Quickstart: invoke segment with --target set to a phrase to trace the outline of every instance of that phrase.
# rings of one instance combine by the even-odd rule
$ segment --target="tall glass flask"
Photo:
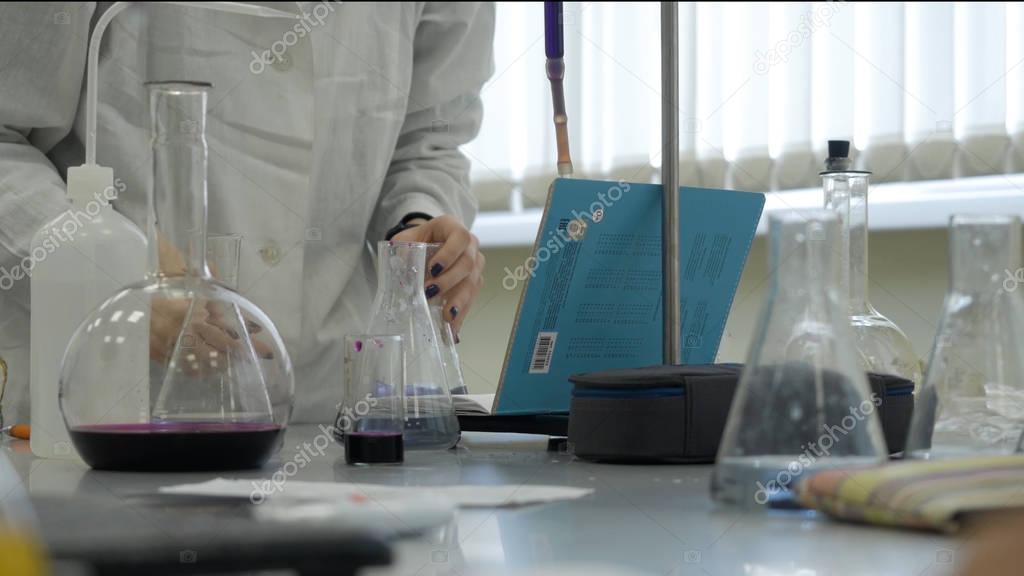
[[[439,333],[439,345],[445,372],[448,390],[450,394],[464,394],[468,392],[465,385],[461,363],[456,346],[454,334],[450,324],[444,318],[444,308],[446,304],[440,297],[428,300],[432,320]],[[426,261],[428,264],[443,245],[438,243],[430,243],[427,248]]]
[[[840,254],[842,258],[841,289],[847,296],[849,317],[854,341],[861,365],[865,371],[901,376],[915,383],[915,391],[922,381],[921,362],[909,339],[898,326],[875,309],[869,300],[868,251],[868,193],[871,172],[851,170],[848,141],[829,140],[829,155],[825,163],[825,171],[821,172],[826,207],[838,215],[841,223]]]
[[[60,403],[73,443],[85,461],[95,468],[133,470],[186,470],[250,468],[262,465],[274,452],[290,415],[294,383],[290,359],[274,324],[257,306],[212,277],[206,260],[207,146],[204,133],[208,84],[183,82],[149,83],[152,138],[152,174],[147,227],[150,262],[146,280],[117,292],[84,319],[70,342],[62,364]],[[148,388],[149,405],[126,417],[123,410],[98,410],[90,404],[94,389],[109,385],[112,380],[119,389]],[[142,378],[134,378],[129,367],[141,362],[149,365]],[[140,349],[127,343],[143,341],[149,345]]]
[[[1016,216],[953,216],[950,229],[950,287],[944,302],[943,313],[930,357],[927,373],[914,410],[907,446],[907,456],[915,458],[938,458],[1015,452],[1024,429],[1024,288],[1018,281],[1022,274],[1020,221]]]
[[[731,407],[712,479],[712,496],[717,501],[751,509],[790,505],[795,482],[822,469],[875,464],[886,459],[886,448],[865,373],[857,363],[840,292],[839,221],[829,210],[771,216],[769,265],[773,273],[767,300],[755,331],[755,337]]]
[[[468,393],[465,383],[453,332],[449,323],[443,317],[443,306],[439,304],[430,304],[431,318],[439,333],[439,346],[446,378],[446,387],[450,394],[464,394]]]
[[[383,241],[378,243],[377,259],[378,289],[375,299],[368,334],[396,334],[402,336],[406,360],[406,397],[404,445],[408,449],[445,449],[453,447],[458,441],[460,430],[449,391],[440,346],[440,333],[432,319],[424,291],[427,244],[395,241]]]

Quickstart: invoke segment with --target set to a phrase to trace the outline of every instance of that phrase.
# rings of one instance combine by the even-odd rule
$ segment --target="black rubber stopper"
[[[828,140],[828,156],[831,158],[849,158],[850,142],[846,140]]]

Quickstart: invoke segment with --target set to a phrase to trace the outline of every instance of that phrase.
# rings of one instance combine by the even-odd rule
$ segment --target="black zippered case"
[[[606,371],[573,375],[570,379],[574,386],[568,428],[569,449],[576,457],[596,461],[627,463],[664,462],[685,463],[711,463],[715,459],[733,397],[743,368],[742,364],[715,364],[709,365],[661,366]],[[902,452],[914,403],[913,382],[896,376],[868,373],[872,393],[882,400],[877,410],[890,454]]]

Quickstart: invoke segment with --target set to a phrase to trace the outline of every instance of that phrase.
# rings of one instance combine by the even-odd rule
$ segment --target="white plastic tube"
[[[89,45],[87,61],[86,126],[86,139],[85,148],[87,165],[94,165],[96,161],[96,141],[98,94],[98,66],[99,52],[103,36],[108,25],[119,13],[130,6],[133,2],[115,2],[99,18],[92,33]],[[165,2],[184,7],[198,7],[217,11],[261,17],[293,19],[299,19],[299,15],[270,7],[239,2]]]

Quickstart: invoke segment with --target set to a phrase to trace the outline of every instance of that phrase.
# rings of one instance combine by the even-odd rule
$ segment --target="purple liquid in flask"
[[[261,467],[273,454],[284,429],[277,425],[268,423],[224,422],[154,422],[150,423],[85,425],[70,429],[71,439],[82,458],[93,468],[99,470],[144,471],[195,471],[252,469]]]
[[[346,464],[377,464],[400,463],[404,461],[404,451],[403,436],[401,432],[350,432],[344,436]]]

